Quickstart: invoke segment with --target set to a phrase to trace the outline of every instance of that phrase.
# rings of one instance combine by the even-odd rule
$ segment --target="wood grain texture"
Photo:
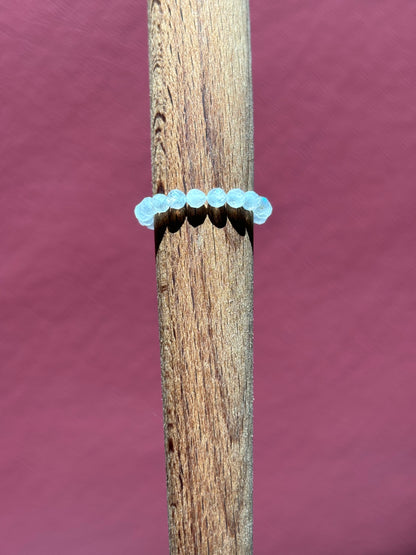
[[[156,220],[157,251],[156,255],[168,500],[170,552],[183,554],[204,553],[244,554],[252,552],[252,245],[250,238],[253,222],[248,219],[246,234],[238,233],[229,220],[223,228],[213,225],[208,217],[200,225],[193,227],[187,219],[176,233],[163,228],[163,221]],[[149,27],[153,192],[167,192],[175,187],[185,191],[195,187],[207,191],[213,187],[253,189],[253,141],[251,69],[248,4],[246,0],[211,1],[193,0],[148,0]],[[238,211],[234,216],[237,220],[245,215]]]

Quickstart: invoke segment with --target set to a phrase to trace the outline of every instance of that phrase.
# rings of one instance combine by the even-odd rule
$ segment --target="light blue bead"
[[[174,209],[180,209],[184,207],[186,203],[186,196],[184,192],[177,189],[174,189],[169,192],[167,196],[168,202],[170,207]]]
[[[257,224],[263,224],[272,213],[272,206],[268,199],[264,197],[260,197],[260,203],[254,211],[253,216],[253,222]]]
[[[227,204],[233,208],[239,208],[243,206],[243,205],[245,197],[245,192],[238,188],[234,188],[236,189],[231,189],[227,194],[226,198],[227,202]]]
[[[166,195],[162,194],[155,194],[153,197],[153,205],[155,209],[156,213],[162,213],[168,210],[169,208],[169,203]]]
[[[220,207],[225,205],[226,199],[226,194],[223,190],[222,188],[215,188],[211,190],[210,190],[207,195],[207,200],[209,205],[216,208]]]
[[[252,191],[247,191],[246,193],[245,191],[244,199],[243,208],[250,211],[254,211],[259,205],[261,201],[261,198],[256,192]]]
[[[206,200],[206,195],[200,190],[196,189],[192,189],[187,193],[186,198],[187,202],[190,207],[195,208],[199,208],[205,204]]]
[[[141,225],[146,226],[150,225],[153,221],[154,215],[156,212],[153,203],[153,199],[150,197],[145,197],[135,208],[134,212],[136,217]]]

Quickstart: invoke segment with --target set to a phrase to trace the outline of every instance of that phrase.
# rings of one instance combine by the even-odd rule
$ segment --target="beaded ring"
[[[210,190],[207,194],[198,189],[192,189],[186,194],[182,191],[175,189],[170,191],[167,195],[163,194],[156,194],[151,197],[145,197],[135,208],[134,212],[137,219],[141,225],[154,230],[154,216],[159,213],[163,213],[170,209],[174,209],[178,210],[183,208],[187,205],[192,208],[196,209],[202,207],[207,201],[209,206],[217,208],[227,205],[233,208],[242,208],[253,212],[253,222],[257,224],[263,224],[272,213],[272,206],[266,197],[262,197],[253,191],[249,191],[245,192],[238,188],[232,189],[226,193],[222,188],[215,188]]]

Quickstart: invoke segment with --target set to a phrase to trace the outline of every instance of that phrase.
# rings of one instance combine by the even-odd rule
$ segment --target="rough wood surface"
[[[252,224],[249,220],[244,236],[229,221],[221,228],[214,225],[208,217],[200,225],[192,226],[187,219],[176,233],[165,230],[161,221],[156,223],[157,248],[156,259],[160,331],[170,546],[171,553],[192,554],[244,554],[252,552],[252,247],[250,239]],[[185,191],[195,187],[207,191],[213,187],[252,189],[253,175],[253,148],[251,71],[248,1],[244,0],[182,0],[148,0],[149,27],[153,192],[166,192],[177,187]],[[236,220],[244,216],[237,212]]]

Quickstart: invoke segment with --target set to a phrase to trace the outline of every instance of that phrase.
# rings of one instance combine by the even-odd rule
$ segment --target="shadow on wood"
[[[197,227],[203,224],[208,216],[212,224],[218,228],[224,228],[228,220],[240,236],[248,235],[253,249],[254,249],[253,238],[253,213],[242,208],[235,209],[228,206],[217,208],[203,206],[197,209],[188,207],[179,210],[171,209],[164,213],[158,214],[154,218],[155,238],[155,250],[156,254],[166,231],[173,233],[177,233],[187,220],[191,226]]]

